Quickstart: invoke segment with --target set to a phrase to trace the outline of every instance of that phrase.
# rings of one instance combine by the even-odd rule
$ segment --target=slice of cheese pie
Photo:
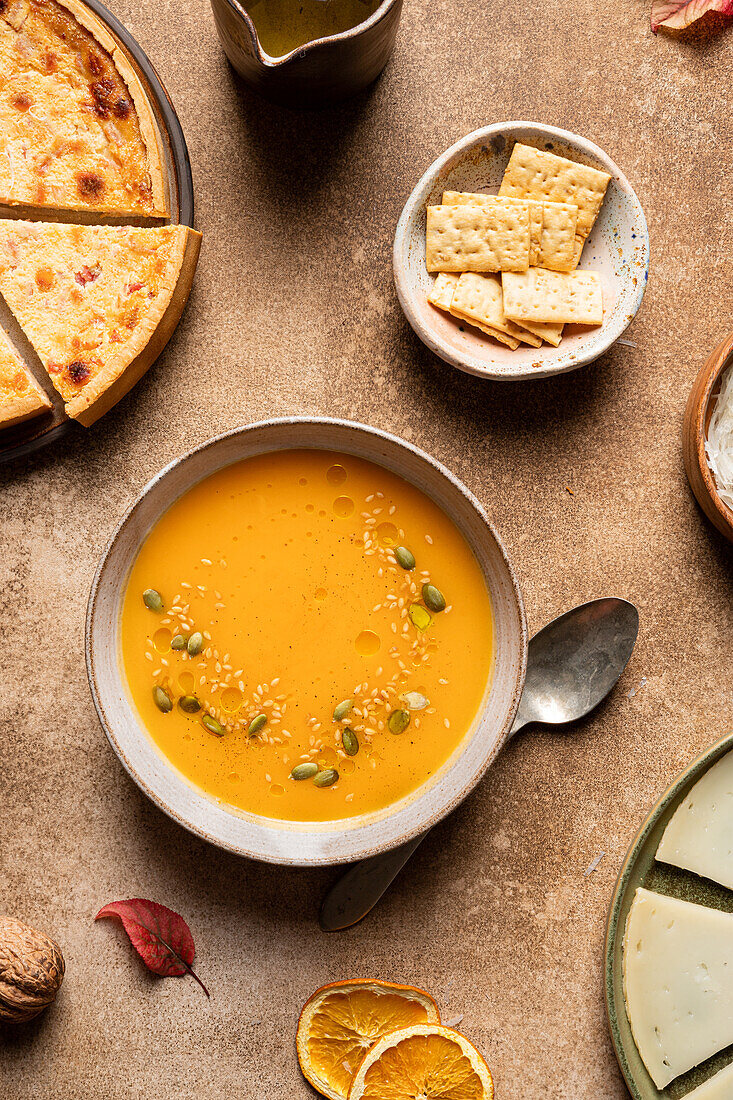
[[[0,199],[2,203],[137,215],[167,215],[165,181],[155,122],[143,87],[122,50],[98,17],[77,0],[2,0],[0,7],[0,150]]]
[[[37,415],[51,408],[52,404],[48,397],[28,371],[2,329],[0,329],[0,428],[10,427]]]
[[[656,854],[657,860],[691,871],[733,889],[733,752],[728,752],[723,758],[714,764],[692,788],[669,821]]]
[[[20,221],[0,221],[0,291],[38,354],[54,385],[63,398],[68,415],[90,424],[124,394],[142,374],[164,343],[171,326],[161,323],[170,305],[169,321],[177,322],[184,302],[172,302],[183,264],[196,262],[201,235],[181,225],[144,228],[117,226],[87,226]]]
[[[627,1014],[637,1048],[657,1088],[661,1090],[673,1080],[733,1043],[733,914],[724,912],[639,888],[636,892],[626,923],[623,959],[624,991]]]

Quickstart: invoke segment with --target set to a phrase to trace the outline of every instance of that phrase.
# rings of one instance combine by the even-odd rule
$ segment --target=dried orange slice
[[[346,1100],[354,1073],[368,1050],[384,1036],[412,1025],[439,1023],[440,1018],[436,1003],[428,994],[417,988],[374,980],[355,979],[333,983],[319,989],[312,995],[301,1012],[296,1038],[297,1054],[303,1074],[316,1090],[332,1100]]]
[[[355,1074],[347,1100],[492,1100],[494,1093],[492,1076],[484,1059],[466,1037],[452,1029],[438,1025],[415,1025],[385,1036],[368,1051]]]

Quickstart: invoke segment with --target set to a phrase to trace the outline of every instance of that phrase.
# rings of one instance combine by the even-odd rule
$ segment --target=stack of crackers
[[[602,324],[603,304],[600,280],[594,272],[575,271],[585,242],[598,216],[611,175],[556,155],[517,143],[514,147],[497,196],[446,191],[441,205],[427,207],[426,262],[429,271],[439,273],[427,300],[515,350],[521,342],[537,348],[544,342],[559,346],[565,323]]]

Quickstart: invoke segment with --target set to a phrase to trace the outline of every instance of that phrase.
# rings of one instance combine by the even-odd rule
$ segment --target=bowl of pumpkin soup
[[[88,674],[96,708],[112,747],[135,782],[164,811],[195,834],[244,856],[291,865],[341,864],[396,846],[436,823],[466,796],[496,756],[510,730],[524,682],[527,636],[520,591],[503,546],[477,500],[450,472],[420,450],[384,432],[349,422],[312,417],[261,422],[219,436],[170,464],[154,478],[124,516],[102,556],[90,595],[86,637]]]

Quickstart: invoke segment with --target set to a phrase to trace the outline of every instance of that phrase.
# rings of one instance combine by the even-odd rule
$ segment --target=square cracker
[[[576,272],[568,273],[549,271],[539,268],[533,268],[525,273],[507,273],[502,275],[502,281],[504,312],[507,317],[520,323],[524,321],[538,322],[601,324],[603,320],[603,308],[601,284],[597,275],[591,272]]]
[[[458,273],[439,273],[428,295],[428,301],[436,307],[449,312],[454,291],[460,277]]]
[[[529,211],[530,231],[529,267],[539,265],[543,223],[543,215],[542,204],[538,201],[530,199],[516,199],[479,193],[470,193],[447,191],[443,193],[443,205],[479,205],[487,207],[498,204],[526,205]]]
[[[542,203],[543,213],[543,223],[538,262],[536,266],[558,271],[571,271],[575,268],[576,240],[576,233],[579,209],[575,204],[546,201]]]
[[[576,240],[581,249],[595,221],[602,204],[611,176],[607,173],[542,150],[516,143],[514,147],[499,190],[499,195],[509,197],[543,199],[555,202],[571,203],[578,206],[578,217],[576,231]]]
[[[451,313],[451,304],[455,288],[461,276],[457,273],[439,273],[428,296],[428,301],[437,307]],[[457,319],[465,322],[477,328],[498,341],[507,345],[513,350],[519,345],[519,340],[508,335],[478,321],[463,317],[458,314],[454,314]]]
[[[521,327],[553,346],[556,347],[561,343],[564,325],[560,323],[555,324],[551,323],[533,322],[522,320]]]
[[[527,206],[517,207],[506,204],[489,207],[465,204],[463,205],[429,206],[427,212],[426,259],[428,271],[466,272],[526,271],[529,265],[529,214]]]
[[[503,306],[501,281],[498,276],[475,273],[464,273],[460,278],[454,292],[450,308],[452,314],[474,323],[486,325],[515,339],[538,348],[543,340],[506,318]]]

